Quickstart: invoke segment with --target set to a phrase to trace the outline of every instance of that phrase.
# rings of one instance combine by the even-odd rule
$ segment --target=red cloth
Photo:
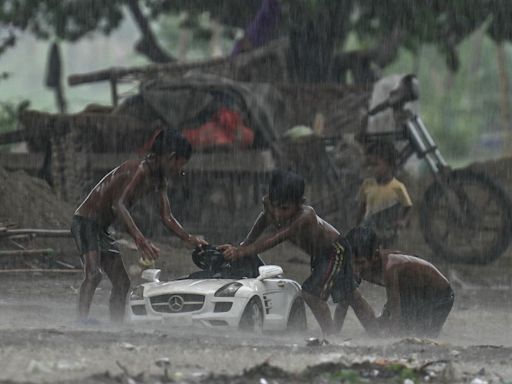
[[[239,113],[224,107],[221,107],[210,121],[197,128],[184,130],[183,134],[191,144],[194,149],[206,149],[216,147],[230,147],[235,146],[243,149],[248,147],[254,142],[254,134],[252,130],[244,125]]]

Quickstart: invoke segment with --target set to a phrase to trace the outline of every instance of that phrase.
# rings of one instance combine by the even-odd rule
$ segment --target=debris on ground
[[[313,337],[306,339],[306,345],[310,347],[312,346],[315,347],[320,346],[327,345],[331,344],[325,339],[320,339]]]
[[[78,383],[98,382],[103,383],[116,383],[147,384],[165,383],[228,384],[256,384],[269,383],[290,384],[311,383],[315,384],[334,383],[401,383],[405,384],[424,383],[444,383],[471,382],[471,384],[485,384],[490,382],[480,376],[472,378],[464,378],[460,376],[454,376],[449,372],[452,368],[451,362],[443,361],[428,363],[422,366],[413,366],[390,360],[383,360],[379,362],[366,362],[350,364],[330,362],[311,366],[300,372],[289,372],[265,362],[246,370],[241,375],[210,374],[210,375],[199,374],[186,377],[180,372],[172,372],[166,367],[162,375],[145,374],[141,372],[136,374],[130,373],[128,369],[118,362],[118,366],[122,369],[122,374],[114,375],[108,372],[103,375],[95,375],[78,381]]]

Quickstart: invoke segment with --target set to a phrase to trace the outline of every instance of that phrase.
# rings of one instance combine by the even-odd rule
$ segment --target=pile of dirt
[[[473,170],[482,172],[492,179],[497,183],[503,187],[506,193],[510,195],[512,190],[512,157],[504,157],[498,159],[485,161],[483,162],[478,162],[471,164],[468,168]]]
[[[0,226],[11,226],[15,228],[46,229],[69,229],[74,207],[58,198],[53,192],[50,186],[43,180],[29,175],[23,171],[9,172],[0,167]],[[74,243],[71,238],[23,238],[12,240],[0,237],[0,249],[6,250],[21,249],[51,249],[53,254],[60,260],[72,265],[79,264]],[[33,257],[2,259],[2,266],[9,265],[13,268],[27,267],[18,263],[23,262],[29,262],[31,266],[46,266],[48,259],[35,254]]]
[[[0,222],[7,224],[12,224],[21,228],[41,228],[56,229],[69,228],[73,211],[73,207],[69,204],[59,199],[53,192],[50,187],[44,180],[30,176],[23,171],[14,172],[12,173],[0,168]]]

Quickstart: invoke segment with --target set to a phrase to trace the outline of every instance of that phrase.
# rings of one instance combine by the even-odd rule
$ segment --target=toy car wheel
[[[297,298],[292,305],[289,315],[287,325],[287,331],[294,333],[300,333],[306,331],[307,329],[306,313],[305,309],[304,300],[301,298]]]
[[[245,332],[249,332],[258,334],[262,333],[263,325],[263,309],[262,305],[260,301],[257,297],[253,297],[249,302],[243,312],[239,325],[239,329]]]

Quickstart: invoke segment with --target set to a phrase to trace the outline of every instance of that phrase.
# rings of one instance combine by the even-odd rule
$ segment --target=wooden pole
[[[141,75],[175,70],[186,71],[193,69],[212,66],[212,65],[221,64],[231,59],[229,58],[219,58],[206,61],[197,61],[185,63],[156,64],[129,68],[124,68],[120,67],[103,70],[82,74],[69,75],[68,80],[68,84],[71,86],[95,82],[106,81],[114,78],[119,79],[131,75]]]
[[[15,273],[81,273],[83,269],[53,269],[33,268],[35,269],[28,268],[24,268],[22,269],[0,269],[0,273],[4,274]]]
[[[117,79],[115,76],[110,79],[111,95],[112,101],[112,105],[115,107],[117,107],[118,103],[118,98],[117,83]]]
[[[113,78],[120,80],[127,76],[148,75],[154,74],[162,72],[169,73],[175,72],[182,73],[195,69],[201,69],[214,67],[227,64],[233,65],[236,67],[243,67],[256,60],[264,59],[270,55],[280,52],[287,46],[287,39],[278,39],[264,46],[233,57],[228,56],[206,60],[199,60],[182,63],[176,62],[161,64],[152,64],[130,68],[118,67],[92,72],[80,74],[76,74],[68,76],[68,84],[72,86],[89,83],[104,81],[108,81]]]
[[[9,257],[23,256],[44,255],[42,256],[47,255],[53,254],[56,252],[52,249],[48,248],[49,249],[36,249],[14,250],[0,250],[0,257],[6,256]]]
[[[505,155],[509,155],[510,145],[512,144],[511,121],[509,90],[510,89],[509,80],[507,59],[504,42],[498,42],[496,46],[497,50],[497,59],[498,71],[500,82],[499,81],[500,93],[500,105],[502,129],[505,134],[506,142],[504,146]]]
[[[70,230],[52,229],[7,229],[4,227],[0,227],[0,238],[5,237],[25,235],[31,235],[41,237],[72,237]]]

